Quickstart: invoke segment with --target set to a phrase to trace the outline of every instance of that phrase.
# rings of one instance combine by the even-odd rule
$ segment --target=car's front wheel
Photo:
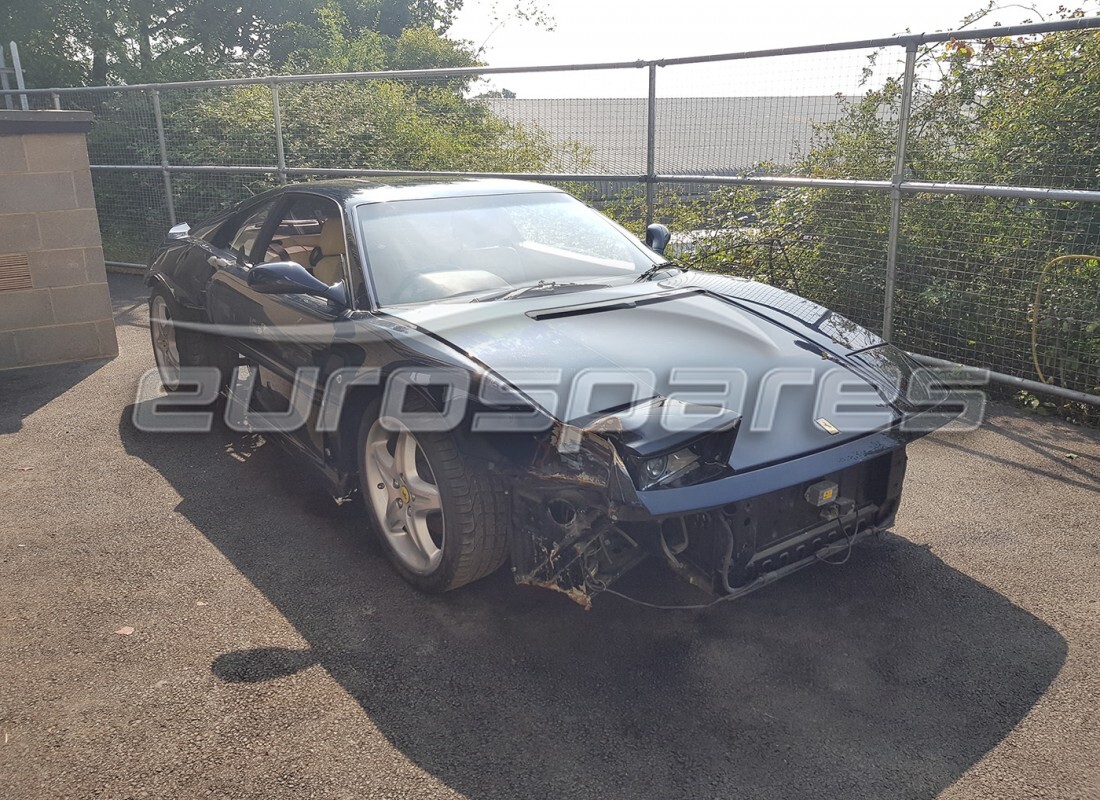
[[[445,592],[489,575],[502,565],[506,557],[509,515],[506,491],[463,458],[453,433],[413,431],[397,418],[379,416],[377,402],[367,410],[360,425],[358,454],[361,488],[369,516],[390,560],[405,579],[424,592]]]

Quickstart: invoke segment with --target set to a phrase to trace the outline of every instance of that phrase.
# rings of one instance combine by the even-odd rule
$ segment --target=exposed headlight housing
[[[667,472],[668,456],[660,456],[655,458],[649,459],[643,462],[642,469],[642,475],[645,480],[656,482],[660,480]]]
[[[688,447],[670,454],[646,459],[639,459],[635,462],[640,466],[634,470],[633,480],[638,489],[648,489],[671,481],[689,472],[700,464],[698,455]]]
[[[710,477],[728,467],[728,461],[741,417],[733,411],[716,407],[692,405],[677,400],[657,397],[615,412],[597,417],[585,426],[586,430],[600,434],[611,440],[622,457],[635,487],[642,490],[668,485],[705,466]]]

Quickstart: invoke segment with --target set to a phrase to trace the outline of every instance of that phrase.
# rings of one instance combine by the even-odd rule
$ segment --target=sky
[[[754,0],[674,0],[650,4],[635,0],[541,0],[540,6],[556,20],[551,32],[512,17],[497,29],[492,9],[504,14],[516,0],[466,0],[449,34],[485,47],[482,57],[491,67],[626,61],[700,55],[886,37],[906,32],[928,32],[956,29],[961,19],[981,5],[982,0],[847,0],[829,3],[822,0]],[[761,60],[705,67],[665,67],[658,72],[658,93],[663,96],[704,96],[849,93],[857,90],[868,50],[819,56]],[[508,88],[522,97],[645,97],[647,86],[645,69],[497,76],[484,89]],[[1055,17],[1055,8],[1068,0],[1041,0],[1025,7],[1008,3],[976,25],[987,28],[996,20],[1004,24]],[[880,57],[878,75],[895,70],[900,52]]]

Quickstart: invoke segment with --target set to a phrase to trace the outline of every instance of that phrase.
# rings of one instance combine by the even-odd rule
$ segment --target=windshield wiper
[[[541,294],[554,294],[561,290],[574,291],[581,291],[589,289],[606,288],[607,284],[588,284],[572,282],[540,281],[536,284],[512,289],[502,293],[475,298],[473,302],[514,299],[528,295]]]
[[[636,278],[634,282],[644,282],[652,279],[657,273],[670,268],[679,270],[683,273],[687,269],[671,261],[665,261],[655,264],[647,269]]]

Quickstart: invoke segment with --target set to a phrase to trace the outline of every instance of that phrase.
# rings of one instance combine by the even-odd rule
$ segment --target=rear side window
[[[194,239],[199,239],[213,245],[215,236],[225,223],[224,215],[222,217],[215,222],[209,222],[198,226],[190,231],[190,236]]]

